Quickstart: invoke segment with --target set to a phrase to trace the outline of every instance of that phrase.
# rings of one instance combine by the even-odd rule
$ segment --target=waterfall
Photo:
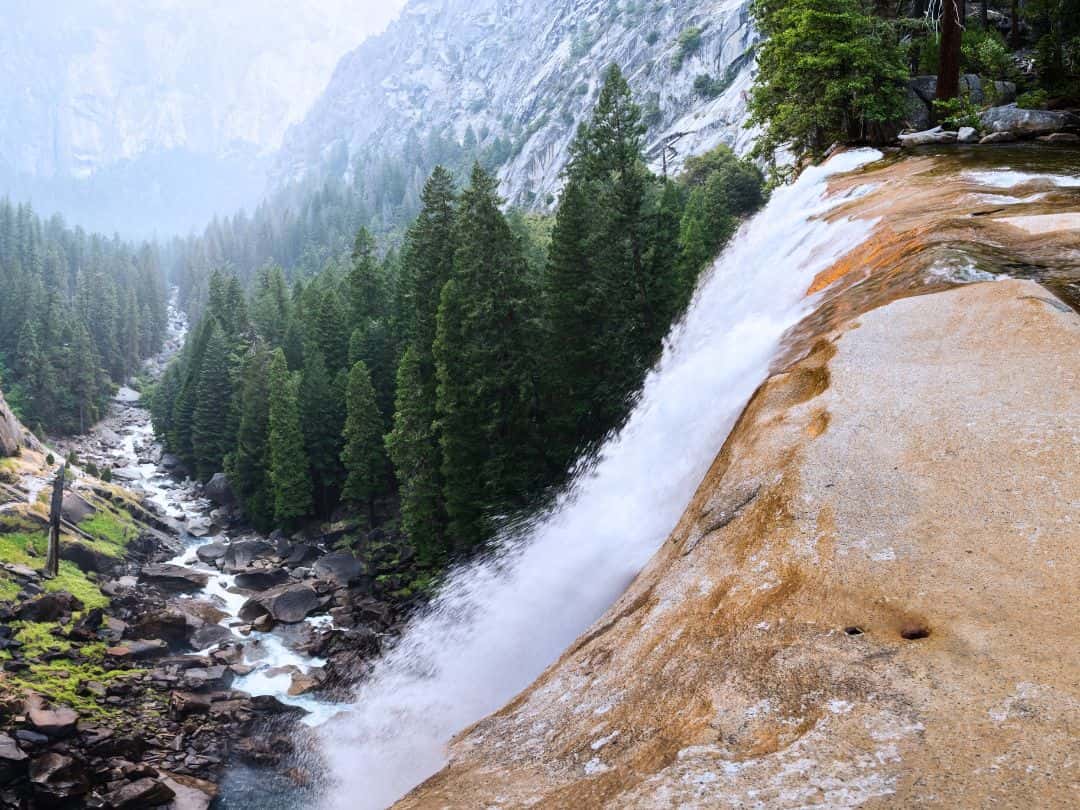
[[[323,750],[332,772],[323,805],[340,810],[385,808],[445,764],[450,737],[498,708],[526,687],[618,598],[672,530],[751,394],[765,378],[784,333],[812,308],[805,294],[814,276],[866,237],[873,223],[821,217],[841,201],[826,194],[829,174],[853,170],[881,156],[865,149],[838,155],[827,166],[808,169],[795,184],[777,190],[764,210],[742,227],[702,280],[685,318],[672,330],[659,363],[649,374],[637,405],[623,430],[604,445],[596,460],[546,514],[512,539],[503,555],[453,572],[429,611],[417,617],[356,693],[354,705],[322,729]]]

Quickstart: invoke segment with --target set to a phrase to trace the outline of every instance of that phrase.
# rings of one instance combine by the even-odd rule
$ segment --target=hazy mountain
[[[5,26],[0,38],[0,82],[6,89],[0,97],[0,191],[18,199],[31,199],[44,213],[59,210],[84,227],[133,233],[155,230],[166,232],[204,224],[214,211],[228,212],[257,200],[263,188],[268,157],[276,150],[288,125],[299,120],[324,87],[338,58],[393,16],[401,0],[362,6],[348,0],[312,0],[301,5],[283,0],[235,0],[225,3],[202,0],[149,0],[135,4],[118,0],[68,0],[46,3],[24,1],[5,3]]]
[[[482,147],[504,142],[503,192],[513,203],[545,205],[556,190],[576,126],[593,108],[604,68],[614,60],[622,65],[647,116],[652,157],[660,168],[660,141],[680,132],[672,157],[676,167],[684,157],[725,141],[743,151],[750,141],[743,126],[744,92],[749,87],[755,34],[748,21],[748,0],[469,0],[411,0],[383,35],[369,39],[342,59],[327,89],[303,121],[289,131],[274,169],[274,183],[281,186],[325,173],[339,173],[359,156],[375,151],[392,153],[434,132],[463,141],[474,135]]]

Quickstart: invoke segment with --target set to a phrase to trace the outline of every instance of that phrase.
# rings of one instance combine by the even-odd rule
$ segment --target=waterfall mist
[[[446,764],[446,745],[454,734],[493,711],[524,689],[612,604],[671,532],[749,397],[766,376],[783,334],[811,308],[805,293],[814,276],[866,237],[873,223],[847,220],[827,222],[820,217],[841,202],[826,195],[828,175],[851,170],[881,157],[876,151],[863,150],[838,155],[827,166],[808,169],[794,185],[778,189],[765,209],[742,227],[702,280],[684,319],[672,330],[659,363],[648,375],[639,401],[623,430],[608,440],[596,458],[548,512],[509,540],[501,555],[457,570],[450,576],[429,610],[414,619],[396,646],[377,663],[371,676],[357,689],[353,707],[323,727],[321,735],[331,777],[322,804],[335,810],[363,810],[386,807]]]

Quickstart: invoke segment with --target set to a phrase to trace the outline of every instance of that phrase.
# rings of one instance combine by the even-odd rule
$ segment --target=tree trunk
[[[1021,45],[1020,41],[1019,26],[1019,0],[1011,0],[1010,12],[1011,14],[1010,47],[1014,49],[1019,49]]]
[[[962,30],[960,25],[959,8],[960,0],[942,0],[942,16],[940,28],[940,57],[935,100],[948,100],[957,97],[959,90],[961,43]]]
[[[60,527],[62,515],[64,486],[68,466],[66,462],[61,468],[54,482],[50,508],[50,526],[48,548],[45,565],[42,573],[47,578],[55,578],[58,574],[60,552],[59,547]]]
[[[981,7],[981,23],[983,31],[987,31],[989,28],[989,23],[988,10],[989,0],[983,0]]]

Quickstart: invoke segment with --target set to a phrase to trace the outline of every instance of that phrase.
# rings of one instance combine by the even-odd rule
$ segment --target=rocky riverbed
[[[293,535],[260,536],[245,528],[223,475],[203,486],[186,479],[178,462],[161,451],[137,391],[121,388],[106,419],[85,437],[53,443],[52,452],[29,441],[7,464],[0,542],[24,542],[18,554],[5,554],[4,582],[14,598],[0,603],[4,712],[0,717],[0,807],[164,807],[183,808],[266,806],[266,793],[309,782],[310,774],[300,766],[312,729],[334,714],[371,658],[395,635],[414,600],[406,588],[411,556],[403,545],[346,519]],[[64,567],[57,581],[45,581],[39,572],[45,492],[61,454],[74,456],[77,468],[65,499]],[[184,323],[178,317],[163,360],[179,346]],[[275,770],[275,778],[251,777],[252,768]],[[107,484],[86,470],[111,474]],[[217,796],[223,778],[232,795]]]

